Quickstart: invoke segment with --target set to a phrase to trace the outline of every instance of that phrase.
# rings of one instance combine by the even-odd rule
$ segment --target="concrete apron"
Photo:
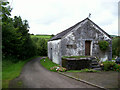
[[[58,73],[68,77],[74,79],[78,81],[80,81],[87,84],[91,85],[95,87],[97,87],[104,90],[110,90],[106,88],[95,84],[89,82],[81,79],[76,78],[70,75],[62,73],[63,72],[58,72]]]

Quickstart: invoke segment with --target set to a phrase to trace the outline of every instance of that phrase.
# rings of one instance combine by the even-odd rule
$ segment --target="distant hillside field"
[[[31,35],[31,38],[35,37],[39,38],[43,38],[47,40],[51,39],[53,37],[50,35]]]
[[[117,35],[109,35],[114,38],[115,37],[117,37]]]

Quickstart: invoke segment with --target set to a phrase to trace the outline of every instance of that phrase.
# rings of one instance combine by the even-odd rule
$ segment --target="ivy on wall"
[[[100,49],[100,50],[104,51],[108,48],[109,44],[107,41],[103,40],[102,40],[98,42]]]

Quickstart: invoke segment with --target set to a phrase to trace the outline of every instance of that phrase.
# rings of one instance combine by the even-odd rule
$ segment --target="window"
[[[72,46],[74,45],[67,45],[67,49],[68,47],[69,49],[74,47]]]
[[[74,45],[67,45],[67,48],[72,49],[72,48],[75,49],[77,48],[76,44],[72,44]]]

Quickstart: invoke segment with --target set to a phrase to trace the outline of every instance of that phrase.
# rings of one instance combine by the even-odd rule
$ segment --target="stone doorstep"
[[[93,86],[104,90],[108,90],[110,89],[106,89],[106,88],[92,83],[81,79],[76,78],[70,75],[62,73],[63,72],[57,72],[59,73],[70,78],[74,79],[78,81],[81,81],[82,82]]]

